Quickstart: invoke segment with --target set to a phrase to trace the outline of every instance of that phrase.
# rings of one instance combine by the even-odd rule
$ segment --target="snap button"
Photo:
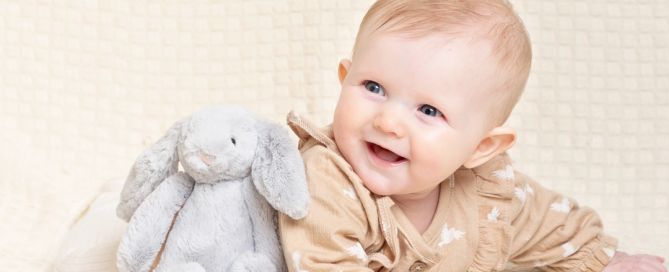
[[[410,271],[413,272],[422,272],[427,271],[427,264],[424,264],[426,263],[419,261],[417,261],[410,266]]]

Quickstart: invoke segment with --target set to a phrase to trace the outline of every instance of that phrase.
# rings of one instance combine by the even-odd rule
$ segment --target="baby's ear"
[[[512,147],[516,139],[516,132],[512,128],[504,127],[496,127],[491,130],[479,143],[475,151],[463,165],[467,168],[474,168],[483,164],[498,155],[506,151]]]
[[[347,59],[342,59],[339,63],[338,73],[340,85],[343,82],[347,75],[351,65],[351,60]]]

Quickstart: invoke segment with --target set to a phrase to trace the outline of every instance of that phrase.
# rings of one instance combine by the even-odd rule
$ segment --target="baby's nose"
[[[398,138],[404,137],[405,133],[405,129],[402,123],[401,117],[396,114],[397,112],[392,109],[386,108],[379,113],[373,121],[374,127],[385,133]]]

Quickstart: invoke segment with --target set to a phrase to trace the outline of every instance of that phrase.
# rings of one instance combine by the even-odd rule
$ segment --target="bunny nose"
[[[216,159],[216,157],[211,155],[206,154],[202,152],[199,153],[199,157],[207,166],[211,165],[212,161]]]

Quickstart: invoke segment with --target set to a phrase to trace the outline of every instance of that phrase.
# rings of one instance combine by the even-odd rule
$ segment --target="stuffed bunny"
[[[285,271],[285,264],[276,231],[275,209],[297,219],[304,217],[307,213],[309,198],[303,164],[299,153],[286,132],[279,125],[257,119],[241,108],[217,107],[202,110],[172,126],[162,138],[142,153],[135,162],[125,183],[117,210],[118,216],[129,222],[126,232],[120,243],[117,254],[117,266],[121,271]],[[179,161],[185,172],[178,171]]]

